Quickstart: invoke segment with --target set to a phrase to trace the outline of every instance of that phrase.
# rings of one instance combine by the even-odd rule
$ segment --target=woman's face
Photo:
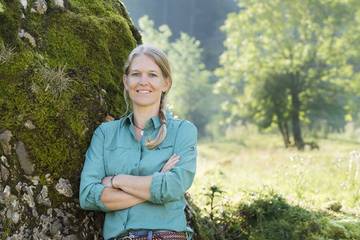
[[[159,67],[152,58],[146,55],[142,54],[134,58],[130,66],[128,75],[124,75],[124,86],[127,91],[132,102],[134,107],[153,107],[159,108],[160,101],[162,92],[167,92],[169,85],[169,79],[165,79]]]

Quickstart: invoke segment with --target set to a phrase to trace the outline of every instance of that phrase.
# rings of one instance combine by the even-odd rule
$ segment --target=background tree
[[[359,29],[353,26],[356,21],[357,10],[360,6],[358,1],[323,0],[315,1],[282,1],[278,0],[270,1],[245,0],[240,3],[241,12],[230,14],[227,19],[223,28],[227,36],[225,43],[226,50],[221,57],[221,67],[216,72],[221,79],[217,85],[218,91],[224,91],[233,97],[229,107],[235,116],[249,117],[253,121],[261,128],[266,128],[276,123],[283,137],[285,146],[290,144],[290,131],[292,134],[294,143],[300,150],[305,146],[302,134],[302,125],[314,125],[321,121],[325,121],[327,126],[337,129],[343,128],[348,110],[350,92],[347,86],[353,82],[356,75],[351,60],[358,56],[358,51],[354,51],[355,37],[359,33]]]

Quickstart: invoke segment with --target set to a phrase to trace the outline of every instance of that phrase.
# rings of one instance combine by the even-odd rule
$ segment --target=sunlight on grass
[[[290,202],[301,205],[310,209],[320,209],[324,210],[335,201],[341,204],[341,211],[360,215],[360,176],[355,176],[355,167],[360,165],[360,159],[353,163],[352,169],[348,170],[352,151],[360,151],[360,144],[350,141],[330,140],[319,140],[320,150],[307,150],[300,152],[294,149],[287,149],[283,148],[281,140],[277,135],[267,134],[245,134],[237,134],[238,138],[234,138],[235,134],[226,140],[214,142],[206,141],[199,143],[199,152],[197,176],[190,192],[199,206],[206,206],[204,193],[212,185],[219,186],[225,193],[226,199],[223,201],[240,202],[243,196],[250,192],[257,192],[273,190],[284,197]]]

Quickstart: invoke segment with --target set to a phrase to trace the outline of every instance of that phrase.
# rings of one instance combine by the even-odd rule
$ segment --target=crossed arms
[[[181,198],[185,192],[191,185],[195,174],[196,164],[196,148],[197,132],[196,127],[191,123],[186,121],[180,126],[174,149],[177,155],[170,158],[163,167],[161,171],[149,176],[115,175],[111,184],[110,180],[111,176],[106,176],[103,155],[103,149],[106,129],[102,129],[102,125],[95,130],[89,149],[86,154],[86,158],[83,170],[81,175],[80,190],[80,205],[83,209],[92,210],[96,210],[106,212],[128,208],[140,203],[147,201],[157,204],[161,204]]]
[[[115,176],[109,176],[102,179],[102,183],[105,187],[101,196],[101,200],[104,204],[109,210],[118,210],[128,208],[151,199],[151,193],[150,189],[152,180],[152,176],[142,176],[120,175]],[[174,154],[165,164],[161,171],[163,173],[170,171],[176,164],[179,160],[179,156]]]

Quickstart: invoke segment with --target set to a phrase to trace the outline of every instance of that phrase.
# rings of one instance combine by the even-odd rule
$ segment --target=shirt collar
[[[145,128],[149,128],[149,125],[154,127],[155,130],[157,128],[161,126],[160,117],[158,116],[154,116],[146,123]],[[129,124],[134,125],[133,122],[133,112],[131,112],[125,117],[125,121],[124,119],[123,124]],[[166,110],[166,118],[168,122],[172,117],[172,113],[170,111]]]

